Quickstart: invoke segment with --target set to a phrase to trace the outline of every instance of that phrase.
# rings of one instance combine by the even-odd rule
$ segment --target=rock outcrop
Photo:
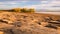
[[[58,26],[59,24],[55,24],[50,21],[60,20],[58,19],[59,18],[59,16],[53,16],[53,15],[33,14],[31,13],[30,15],[29,13],[2,12],[2,13],[0,13],[0,34],[58,34],[57,29],[59,26]],[[49,18],[45,18],[45,17],[49,17]],[[54,20],[54,18],[56,19]],[[49,16],[50,16],[50,17]],[[56,18],[55,17],[56,17]],[[52,18],[52,19],[51,18]],[[51,23],[50,22],[51,22]],[[59,22],[60,23],[60,22]],[[55,28],[56,27],[56,28]]]

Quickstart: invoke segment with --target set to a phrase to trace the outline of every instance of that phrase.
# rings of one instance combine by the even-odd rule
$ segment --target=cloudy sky
[[[22,8],[30,8],[41,9],[54,10],[60,10],[60,0],[0,0],[0,9],[9,9],[18,7],[19,9],[19,7]]]

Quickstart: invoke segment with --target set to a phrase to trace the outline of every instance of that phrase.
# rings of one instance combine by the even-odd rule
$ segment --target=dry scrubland
[[[31,13],[26,13],[12,12],[0,12],[0,34],[60,34],[59,31],[60,33],[59,29],[60,30],[59,26],[60,28],[60,15],[55,15],[45,14]]]

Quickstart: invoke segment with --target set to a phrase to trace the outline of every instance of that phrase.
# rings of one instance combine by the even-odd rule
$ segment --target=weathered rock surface
[[[57,24],[49,23],[49,21],[53,21],[53,20],[59,20],[59,18],[60,16],[53,16],[53,15],[43,15],[43,14],[14,13],[14,12],[2,12],[2,13],[0,13],[0,32],[1,34],[58,34],[57,29],[54,29],[54,26],[48,24],[53,24],[53,25],[56,25]],[[53,27],[53,28],[49,28],[50,26]],[[49,17],[49,18],[45,18],[45,17]],[[45,27],[49,25],[49,27]],[[58,27],[58,24],[57,27]],[[50,17],[49,16],[50,16]],[[48,20],[48,21],[47,20]]]

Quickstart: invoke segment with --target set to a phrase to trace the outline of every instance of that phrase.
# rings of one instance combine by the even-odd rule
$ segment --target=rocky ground
[[[35,14],[31,13],[22,13],[8,12],[1,12],[0,15],[0,34],[59,34],[60,30],[59,32],[60,28],[60,15],[53,15],[43,14],[33,13]]]

